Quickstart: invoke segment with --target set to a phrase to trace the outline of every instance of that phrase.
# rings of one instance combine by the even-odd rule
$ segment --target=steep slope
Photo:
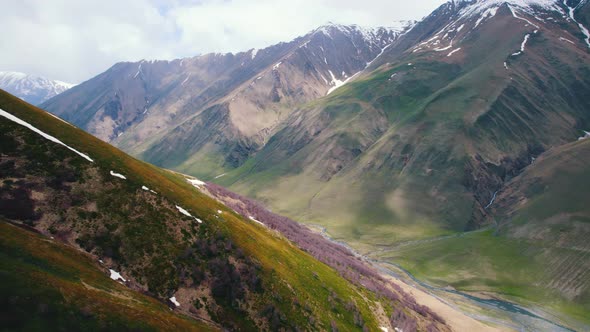
[[[330,267],[314,259],[278,234],[261,227],[204,195],[181,175],[160,169],[129,157],[122,152],[41,110],[37,109],[2,91],[0,95],[0,144],[1,163],[0,216],[10,221],[32,227],[44,234],[81,251],[94,262],[94,266],[134,290],[149,294],[182,314],[214,322],[229,330],[323,330],[336,329],[344,331],[363,329],[376,330],[381,326],[392,327],[386,317],[393,315],[392,323],[419,329],[448,330],[442,320],[425,308],[416,304],[410,296],[396,289],[378,293],[370,292],[359,285],[375,280],[362,278],[353,284]],[[84,293],[78,286],[86,279],[80,280],[73,270],[51,272],[77,283],[71,286]],[[6,261],[7,269],[14,269],[17,261]],[[37,312],[32,319],[43,321],[43,312]],[[60,320],[58,329],[69,323]],[[71,259],[57,256],[68,264]],[[38,257],[39,253],[30,249],[32,255]],[[45,273],[34,277],[44,279]],[[148,314],[138,307],[140,314]],[[76,304],[76,299],[66,305]]]
[[[397,30],[381,28],[377,29],[364,29],[357,26],[331,25],[320,28],[304,36],[287,43],[282,43],[260,50],[253,50],[236,54],[211,54],[173,61],[143,61],[139,63],[121,63],[63,95],[44,104],[43,108],[81,127],[94,135],[150,162],[199,175],[212,174],[241,165],[249,156],[263,146],[295,106],[323,96],[361,70],[401,33]]]
[[[76,85],[73,84],[57,81],[37,76],[24,74],[19,72],[0,72],[0,89],[3,89],[34,105],[38,105]]]
[[[295,110],[284,126],[260,152],[238,169],[216,180],[236,191],[265,202],[276,212],[304,222],[323,225],[333,237],[348,242],[365,253],[402,263],[411,271],[444,287],[448,285],[468,290],[493,292],[495,296],[512,296],[525,303],[557,310],[568,319],[580,320],[588,310],[587,285],[574,278],[587,272],[588,259],[584,252],[557,254],[559,250],[547,249],[554,260],[579,258],[580,268],[572,281],[579,297],[575,298],[564,289],[543,282],[536,285],[535,272],[552,269],[539,258],[534,243],[495,237],[492,232],[461,236],[443,236],[494,225],[507,217],[494,209],[497,193],[545,151],[576,141],[590,126],[590,55],[583,27],[568,14],[573,5],[555,1],[456,1],[445,4],[397,40],[356,79],[328,96]],[[575,251],[576,236],[588,237],[588,230],[571,224],[579,233],[568,233]],[[536,233],[553,232],[545,223],[527,223]],[[583,17],[590,9],[588,3],[582,2],[575,8],[576,17]],[[557,210],[568,210],[561,202],[552,206]],[[558,267],[553,273],[568,273]],[[434,239],[446,239],[431,245]],[[531,256],[521,254],[530,250]]]
[[[218,329],[171,312],[167,306],[145,295],[133,291],[109,278],[90,257],[58,242],[7,223],[4,219],[0,218],[0,247],[2,247],[0,265],[0,286],[3,329],[12,331],[27,330],[59,331],[65,330],[118,330],[139,329],[145,331],[170,331],[187,330],[213,331]]]
[[[590,308],[590,262],[587,258],[590,248],[587,240],[590,233],[590,208],[584,199],[590,195],[590,143],[587,138],[574,143],[552,149],[539,158],[520,175],[509,182],[498,195],[497,202],[493,209],[499,224],[499,233],[516,239],[546,244],[549,248],[539,259],[551,267],[546,270],[546,275],[542,282],[550,288],[559,292],[570,301],[585,304],[585,308]]]
[[[565,11],[557,1],[552,8],[521,7],[505,2],[484,1],[472,3],[446,4],[391,45],[366,73],[327,97],[294,111],[286,121],[285,127],[270,139],[268,144],[241,168],[217,180],[238,191],[267,202],[272,208],[297,220],[328,225],[335,236],[363,245],[388,245],[404,240],[476,228],[486,223],[486,207],[500,187],[546,149],[576,140],[582,129],[590,127],[589,71],[590,55],[577,25],[564,17]],[[413,46],[399,53],[410,38]],[[479,8],[481,3],[495,6]],[[430,28],[435,21],[438,29]]]
[[[587,330],[590,324],[587,313],[590,308],[590,266],[588,236],[590,232],[590,209],[585,198],[590,194],[590,139],[550,149],[538,158],[519,175],[508,182],[497,195],[493,205],[495,225],[492,229],[470,233],[460,237],[444,237],[404,244],[376,255],[383,259],[397,262],[420,278],[442,287],[451,286],[459,290],[507,298],[523,303],[529,307],[547,309],[575,330]]]
[[[590,168],[590,134],[586,133],[576,142],[572,143],[549,150],[538,158],[518,176],[511,180],[497,195],[493,208],[494,212],[502,222],[500,227],[508,226],[512,227],[519,222],[511,222],[524,219],[528,221],[547,222],[556,215],[562,215],[566,219],[564,223],[572,226],[578,216],[583,219],[590,214],[590,208],[583,199],[576,199],[580,197],[586,197],[590,189],[587,185]],[[571,243],[572,247],[585,246],[589,243]],[[583,230],[579,235],[586,234]]]
[[[564,298],[574,303],[583,305],[586,309],[590,308],[590,261],[588,257],[590,246],[587,240],[590,233],[590,208],[584,199],[590,195],[590,140],[586,139],[550,150],[539,158],[520,175],[509,182],[498,195],[494,211],[497,216],[499,234],[515,239],[540,244],[545,248],[536,259],[547,267],[538,282],[543,287],[557,292]],[[585,313],[579,312],[581,318]]]

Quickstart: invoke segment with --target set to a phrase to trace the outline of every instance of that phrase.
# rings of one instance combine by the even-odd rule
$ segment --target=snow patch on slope
[[[199,224],[202,223],[202,220],[193,216],[185,209],[177,205],[176,206],[177,210],[184,215],[195,219]]]
[[[516,12],[513,7],[509,5],[510,6],[508,6],[513,16],[514,17],[520,20],[524,21],[538,29],[539,29],[539,26],[533,23],[527,19],[520,16],[516,14]]]
[[[136,78],[141,74],[143,76],[142,68],[142,64],[144,60],[142,60],[139,65],[138,68],[137,72],[136,73],[133,78],[135,79]]]
[[[180,303],[177,301],[176,297],[172,297],[169,299],[176,307],[180,307]]]
[[[590,138],[590,132],[586,131],[584,131],[585,135],[581,137],[578,138],[578,141]]]
[[[559,37],[559,40],[561,40],[569,43],[573,45],[574,45],[576,44],[572,41],[568,39],[563,37]]]
[[[439,52],[445,51],[451,49],[453,46],[452,40],[449,45],[445,47],[439,48],[435,48],[434,51]]]
[[[192,216],[188,211],[181,207],[177,205],[176,204],[176,209],[177,207],[178,211],[187,216],[192,217]]]
[[[568,8],[568,14],[571,20],[578,25],[578,26],[585,37],[585,41],[588,47],[590,48],[590,33],[586,27],[582,24],[577,21],[574,16],[574,12],[576,8],[577,7],[571,7],[567,4],[567,0],[563,0],[563,4]],[[579,3],[582,4],[582,2]]]
[[[530,34],[526,34],[522,43],[521,42],[521,46],[520,51],[523,52],[525,51],[525,48],[526,44],[528,41],[530,37]]]
[[[381,49],[380,53],[372,60],[366,64],[365,69],[367,68],[378,58],[392,45],[390,44]],[[353,76],[354,77],[356,74],[353,75]]]
[[[526,34],[522,43],[519,51],[512,54],[512,56],[517,56],[522,54],[523,52],[524,54],[526,44],[528,41],[530,37],[530,34]]]
[[[332,80],[330,84],[334,86],[328,90],[327,95],[328,95],[335,90],[340,87],[344,85],[350,80],[354,77],[356,76],[356,74],[350,77],[343,81],[336,78],[332,72],[331,70],[328,71],[331,76]]]
[[[265,224],[256,219],[252,216],[249,216],[249,219],[261,225],[266,227]]]
[[[67,145],[51,135],[47,134],[28,123],[13,115],[0,109],[0,115],[12,121],[33,131],[50,141],[54,142],[63,146],[69,149],[82,157],[88,161],[93,162],[93,160],[88,155],[84,154],[73,148]]]
[[[110,277],[111,279],[116,281],[121,280],[124,282],[128,281],[124,278],[122,276],[119,272],[115,271],[116,270],[109,269],[110,273]]]
[[[190,72],[185,79],[181,84],[181,86],[184,86],[185,84],[189,79],[191,75]]]
[[[117,173],[111,170],[110,173],[111,176],[123,179],[127,180],[125,179],[127,178],[123,175],[119,173]]]
[[[347,78],[343,81],[336,79],[332,72],[329,70],[332,80],[330,84],[334,86],[333,87],[329,89],[326,95],[328,95],[335,90],[343,85],[344,85],[355,77],[360,73],[363,71],[360,71]],[[382,55],[392,44],[391,43],[386,46],[382,48],[380,52],[374,59],[367,63],[366,62],[365,69],[366,69]],[[411,27],[407,25],[406,29],[411,29]],[[343,76],[346,76],[345,72],[342,72]],[[327,80],[322,76],[323,80],[327,82]]]
[[[477,28],[482,21],[486,19],[494,17],[496,15],[498,8],[499,7],[491,7],[493,8],[488,8],[483,12],[478,20],[477,20],[475,25],[474,28]]]
[[[455,53],[461,50],[461,48],[456,48],[458,49],[455,49],[448,54],[447,57],[450,57]]]

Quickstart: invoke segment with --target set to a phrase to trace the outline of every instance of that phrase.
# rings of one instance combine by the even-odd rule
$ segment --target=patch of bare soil
[[[487,325],[473,318],[468,316],[431,295],[423,291],[413,287],[393,277],[384,275],[384,277],[402,288],[406,292],[413,296],[418,304],[424,305],[428,307],[433,311],[441,316],[451,328],[452,330],[457,332],[464,331],[495,332],[502,331],[513,331],[503,327],[495,327]]]

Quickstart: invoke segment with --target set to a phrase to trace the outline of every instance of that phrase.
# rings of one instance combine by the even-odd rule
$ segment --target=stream
[[[418,279],[408,271],[396,264],[392,263],[369,259],[369,261],[381,271],[400,280],[404,280],[403,276],[393,270],[395,269],[400,271],[418,285],[427,290],[429,294],[441,299],[436,293],[448,293],[457,295],[485,311],[498,311],[509,317],[514,324],[508,324],[492,317],[482,317],[463,312],[476,319],[487,321],[491,323],[498,324],[520,331],[544,331],[567,332],[575,332],[575,330],[569,328],[514,303],[505,300],[481,298],[467,293],[451,289],[436,287],[426,283]],[[385,268],[384,265],[392,267],[393,268]],[[448,304],[448,301],[442,301]],[[454,306],[456,309],[460,309]]]
[[[331,238],[324,227],[319,225],[308,225],[319,229],[322,236],[334,243],[345,247],[355,254],[371,264],[381,272],[403,281],[411,280],[414,284],[408,283],[411,287],[420,288],[436,298],[465,314],[475,319],[486,322],[503,326],[518,331],[544,331],[567,332],[576,332],[576,331],[533,311],[511,302],[503,300],[481,298],[461,291],[433,286],[416,278],[413,274],[396,264],[389,262],[380,260],[372,259],[360,254],[356,250],[345,243]],[[482,315],[470,313],[451,303],[450,299],[445,298],[444,294],[450,294],[458,296],[466,302],[479,308],[483,312],[491,313],[489,315]],[[497,315],[490,315],[495,312]]]

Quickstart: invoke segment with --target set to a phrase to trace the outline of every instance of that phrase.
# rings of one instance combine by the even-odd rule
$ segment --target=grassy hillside
[[[496,227],[487,231],[429,241],[420,241],[377,254],[380,258],[398,263],[418,277],[441,287],[450,286],[465,291],[491,294],[536,307],[547,309],[575,327],[576,321],[589,325],[588,313],[590,309],[590,262],[588,238],[590,231],[590,209],[585,199],[590,193],[590,141],[587,139],[550,150],[537,159],[522,174],[510,181],[499,194],[494,204]]]
[[[0,290],[2,301],[2,329],[8,331],[26,331],[99,330],[187,331],[189,330],[212,331],[219,329],[171,311],[166,305],[148,296],[141,294],[113,281],[105,273],[105,267],[98,267],[93,258],[59,242],[11,224],[2,218],[0,222],[0,271]]]
[[[349,282],[328,266],[319,262],[279,235],[244,219],[218,202],[204,195],[179,174],[160,169],[132,158],[103,142],[1,91],[0,108],[31,124],[91,158],[92,162],[12,121],[0,117],[0,145],[2,176],[0,213],[4,218],[27,225],[88,253],[95,261],[102,260],[107,268],[117,271],[127,280],[126,286],[172,304],[168,299],[173,296],[180,304],[175,310],[188,315],[213,321],[232,330],[270,330],[285,329],[328,330],[333,327],[343,331],[363,329],[377,330],[380,325],[386,325],[390,314],[403,311],[421,329],[431,326],[446,329],[441,323],[431,323],[435,318],[420,314],[398,302],[387,300]],[[192,216],[185,216],[178,207]]]

